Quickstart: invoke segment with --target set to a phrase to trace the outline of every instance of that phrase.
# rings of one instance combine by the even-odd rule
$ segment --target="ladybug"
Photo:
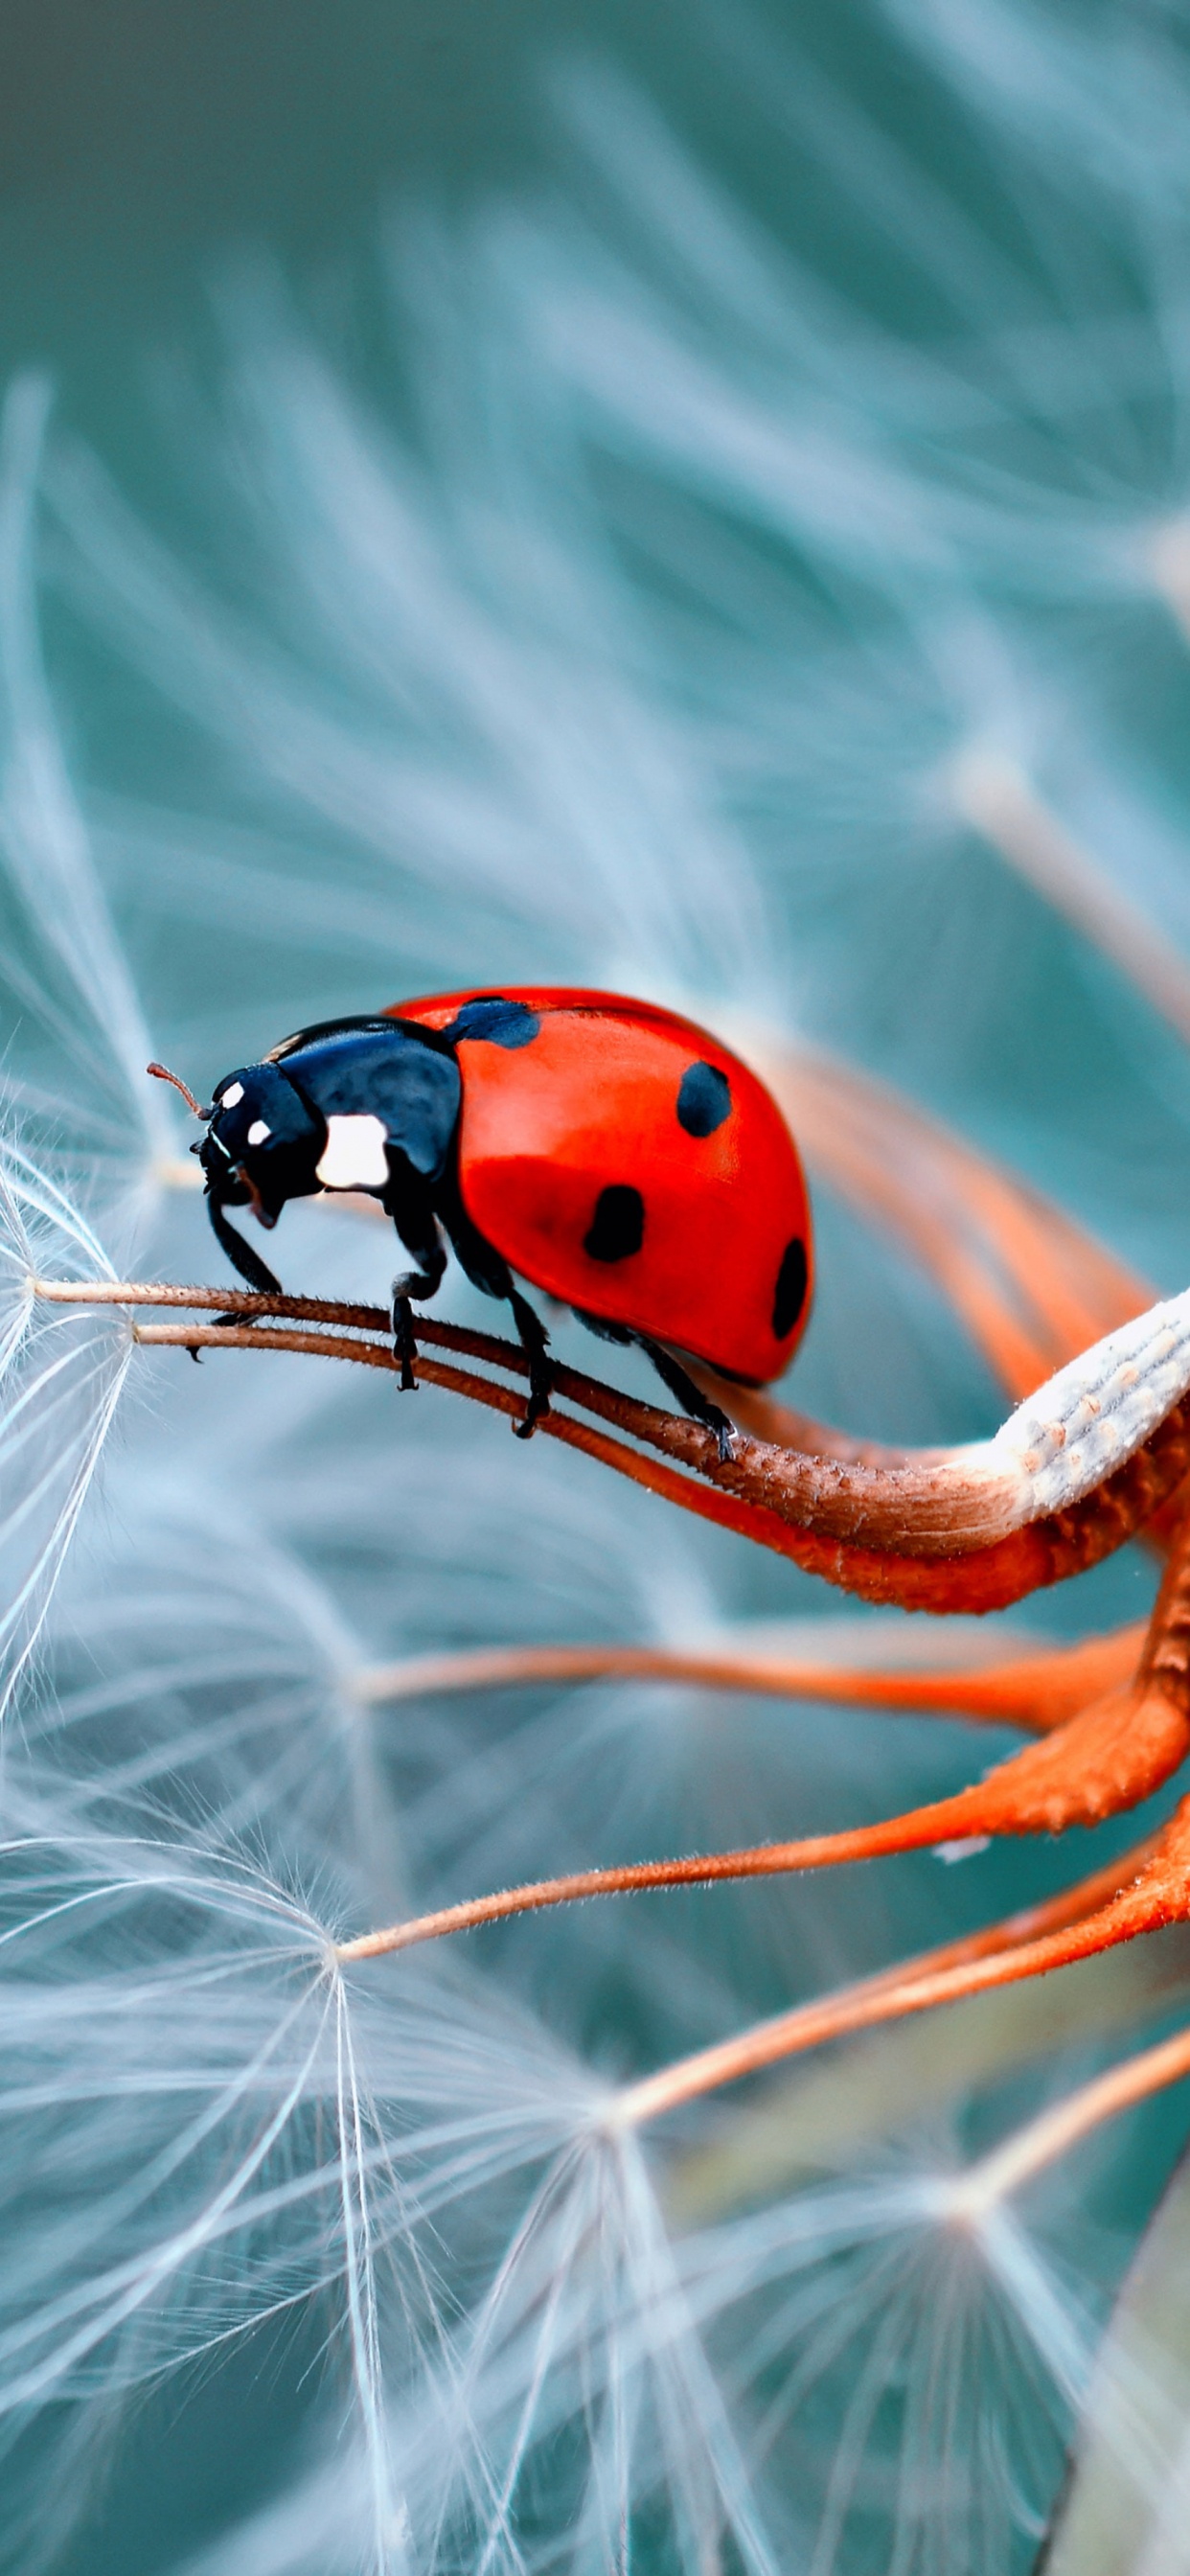
[[[547,1333],[513,1274],[568,1304],[601,1339],[643,1348],[677,1402],[718,1435],[721,1457],[730,1458],[731,1423],[691,1380],[675,1351],[751,1387],[783,1372],[807,1318],[811,1280],[811,1223],[801,1163],[779,1110],[757,1076],[696,1024],[651,1004],[593,990],[521,987],[418,999],[304,1029],[218,1083],[209,1111],[184,1094],[208,1127],[199,1154],[213,1230],[237,1272],[256,1289],[275,1293],[280,1283],[229,1222],[225,1210],[246,1206],[270,1229],[287,1200],[330,1190],[368,1193],[389,1213],[412,1266],[393,1282],[393,1331],[403,1387],[415,1385],[412,1301],[434,1296],[445,1270],[447,1240],[474,1285],[510,1305],[529,1366],[530,1393],[518,1434],[528,1437],[550,1402]]]

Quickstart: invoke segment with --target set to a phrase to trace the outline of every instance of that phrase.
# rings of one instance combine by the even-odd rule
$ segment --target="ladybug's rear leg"
[[[718,1406],[705,1396],[676,1359],[664,1348],[639,1331],[594,1315],[583,1309],[575,1308],[579,1319],[598,1339],[625,1347],[636,1346],[645,1352],[669,1391],[687,1413],[717,1435],[720,1464],[732,1463],[734,1456],[734,1426]]]
[[[529,1366],[529,1398],[523,1418],[513,1425],[515,1435],[525,1440],[531,1436],[538,1422],[549,1409],[553,1383],[553,1370],[548,1354],[548,1338],[545,1328],[532,1306],[510,1282],[506,1293]]]
[[[666,1387],[686,1412],[716,1435],[720,1464],[731,1464],[734,1457],[734,1427],[723,1410],[705,1395],[676,1360],[663,1347],[641,1333],[634,1337],[649,1358]]]

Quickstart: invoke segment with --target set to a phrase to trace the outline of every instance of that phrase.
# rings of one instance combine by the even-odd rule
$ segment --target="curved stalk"
[[[587,1451],[661,1495],[771,1547],[827,1579],[868,1598],[937,1611],[996,1608],[1092,1564],[1124,1542],[1174,1493],[1190,1467],[1190,1406],[1181,1401],[1190,1365],[1190,1301],[1179,1299],[1091,1349],[1020,1408],[990,1441],[893,1469],[854,1464],[737,1436],[734,1458],[721,1464],[713,1436],[691,1421],[624,1395],[563,1365],[555,1369],[556,1392],[676,1463],[663,1466],[555,1408],[540,1423],[544,1433]],[[215,1308],[234,1323],[138,1325],[137,1338],[191,1347],[266,1347],[352,1360],[386,1370],[394,1367],[383,1310],[322,1301],[108,1282],[33,1282],[34,1293],[51,1301]],[[466,1353],[523,1376],[525,1355],[508,1343],[427,1320],[418,1327],[423,1343]],[[422,1356],[421,1376],[506,1414],[520,1411],[520,1400],[505,1387]]]
[[[1048,1734],[1094,1698],[1124,1684],[1135,1668],[1145,1639],[1146,1623],[1138,1622],[1105,1636],[1011,1658],[948,1668],[864,1670],[746,1647],[686,1649],[611,1644],[491,1647],[418,1655],[363,1670],[352,1679],[351,1695],[368,1704],[475,1690],[616,1680],[687,1684],[700,1688],[963,1717]]]

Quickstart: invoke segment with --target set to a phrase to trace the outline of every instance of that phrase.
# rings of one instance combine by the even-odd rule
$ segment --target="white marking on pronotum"
[[[1008,1475],[1028,1489],[1028,1519],[1063,1510],[1093,1490],[1140,1449],[1190,1387],[1190,1290],[1154,1306],[1098,1341],[1044,1384],[1011,1415],[993,1439],[961,1454],[962,1475],[1001,1479]]]
[[[387,1131],[383,1121],[373,1114],[354,1114],[329,1117],[327,1143],[317,1167],[317,1177],[325,1189],[362,1189],[383,1187],[388,1182],[389,1172],[385,1151]]]
[[[244,1096],[244,1087],[240,1082],[236,1081],[230,1084],[220,1096],[217,1106],[220,1110],[233,1108],[241,1102]]]
[[[250,1147],[262,1145],[272,1135],[272,1130],[263,1119],[256,1119],[249,1128],[247,1136],[247,1142]]]

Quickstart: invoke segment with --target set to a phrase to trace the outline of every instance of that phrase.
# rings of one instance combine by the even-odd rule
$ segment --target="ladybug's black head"
[[[271,1272],[222,1215],[226,1207],[250,1206],[261,1224],[271,1229],[287,1199],[315,1194],[322,1186],[316,1169],[327,1142],[326,1122],[277,1067],[262,1062],[227,1075],[215,1089],[206,1137],[196,1149],[206,1178],[211,1221],[219,1241],[238,1272],[254,1286],[272,1291],[279,1285]]]
[[[209,1131],[197,1151],[206,1177],[209,1214],[218,1240],[240,1275],[256,1288],[275,1294],[279,1282],[228,1222],[225,1209],[249,1205],[259,1221],[271,1229],[287,1200],[321,1191],[365,1191],[391,1208],[390,1193],[401,1175],[420,1192],[439,1183],[448,1168],[460,1110],[461,1079],[452,1046],[439,1034],[383,1015],[321,1024],[282,1042],[268,1060],[238,1069],[218,1083],[210,1109],[203,1109],[179,1078],[154,1063],[148,1070],[174,1084]]]
[[[147,1070],[177,1087],[196,1116],[207,1123],[207,1136],[191,1149],[200,1157],[206,1180],[208,1206],[213,1230],[237,1272],[254,1287],[271,1294],[280,1291],[275,1276],[229,1224],[224,1213],[227,1206],[250,1206],[261,1223],[271,1229],[288,1198],[316,1193],[322,1185],[317,1168],[328,1138],[325,1118],[273,1064],[260,1063],[226,1076],[217,1087],[211,1109],[204,1110],[182,1080],[155,1062]]]
[[[206,1138],[197,1150],[212,1194],[233,1205],[250,1204],[264,1223],[271,1226],[288,1198],[312,1193],[320,1187],[316,1167],[326,1146],[326,1121],[277,1067],[263,1062],[231,1073],[216,1087]]]

